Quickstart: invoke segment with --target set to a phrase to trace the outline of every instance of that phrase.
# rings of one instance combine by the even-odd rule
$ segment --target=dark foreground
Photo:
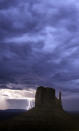
[[[42,130],[46,130],[53,131],[57,130],[60,131],[58,130],[67,131],[79,131],[79,114],[70,114],[63,111],[58,111],[54,110],[56,111],[52,110],[54,111],[50,110],[50,111],[41,109],[39,110],[38,110],[34,108],[35,109],[32,109],[27,112],[22,113],[18,116],[13,118],[7,119],[9,120],[5,120],[1,122],[0,123],[0,131],[2,130],[9,131],[17,131],[15,130],[24,131],[22,130],[27,131],[29,131],[31,129],[32,131],[32,129],[41,131]]]
[[[26,111],[27,110],[19,109],[9,109],[7,110],[0,110],[0,122],[6,120],[7,120],[16,116],[20,115],[21,113]]]

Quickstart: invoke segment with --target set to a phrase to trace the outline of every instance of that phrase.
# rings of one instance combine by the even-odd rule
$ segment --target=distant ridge
[[[0,122],[2,120],[6,120],[16,116],[22,113],[22,112],[26,112],[26,110],[20,109],[8,109],[6,110],[0,110]]]
[[[0,110],[0,112],[23,112],[27,110],[22,109],[7,109],[5,110]]]

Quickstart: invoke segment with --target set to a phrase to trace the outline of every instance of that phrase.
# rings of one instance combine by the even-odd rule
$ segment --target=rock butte
[[[73,129],[73,127],[76,127],[76,123],[78,123],[76,119],[76,121],[74,125],[74,121],[72,117],[63,110],[62,105],[61,96],[61,92],[59,92],[59,100],[55,95],[55,89],[46,87],[41,87],[43,86],[39,87],[38,87],[36,91],[35,100],[35,107],[26,112],[21,115],[16,117],[11,120],[5,121],[5,124],[4,122],[0,129],[4,129],[8,131],[8,129],[12,131],[17,130],[15,129],[22,130],[24,129],[25,131],[30,129],[34,129],[34,130],[36,129],[40,131],[45,129],[46,131],[46,129],[50,131],[55,131],[55,129],[59,131],[59,129],[64,131],[64,129]]]
[[[62,109],[61,93],[60,91],[59,94],[59,100],[55,95],[55,89],[41,86],[39,87],[38,87],[36,92],[35,99],[35,108],[40,109],[41,108],[45,109],[43,108],[48,109]]]

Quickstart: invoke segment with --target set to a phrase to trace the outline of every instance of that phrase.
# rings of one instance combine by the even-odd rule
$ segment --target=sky
[[[23,91],[27,92],[26,91],[31,89],[35,90],[39,85],[42,85],[52,87],[56,89],[57,90],[61,90],[63,95],[64,104],[67,105],[66,107],[68,108],[68,102],[72,109],[77,110],[79,111],[79,1],[77,0],[65,0],[67,1],[62,0],[58,1],[59,0],[0,0],[0,56],[0,96],[2,96],[1,91],[2,93],[2,89],[7,92],[7,90],[13,95],[17,90],[20,91],[17,95],[18,96],[20,92],[23,93]],[[6,99],[10,105],[11,105],[9,100],[14,100],[14,102],[18,98],[10,98],[9,95]],[[23,95],[18,99],[22,99]],[[10,92],[14,90],[15,92]]]

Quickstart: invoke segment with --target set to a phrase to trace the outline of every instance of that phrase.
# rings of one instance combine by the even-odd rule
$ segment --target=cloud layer
[[[0,0],[0,55],[0,80],[1,86],[2,88],[5,83],[5,85],[11,83],[20,84],[24,84],[29,85],[34,87],[37,85],[44,85],[53,86],[56,88],[62,88],[63,90],[78,91],[79,91],[79,69],[78,71],[79,65],[79,31],[79,4],[78,0],[66,0],[64,3],[64,0],[60,0],[59,2],[56,0],[26,0],[15,0],[11,1],[7,0]],[[16,86],[12,88],[17,88],[17,86]],[[21,90],[23,87],[22,85]]]

